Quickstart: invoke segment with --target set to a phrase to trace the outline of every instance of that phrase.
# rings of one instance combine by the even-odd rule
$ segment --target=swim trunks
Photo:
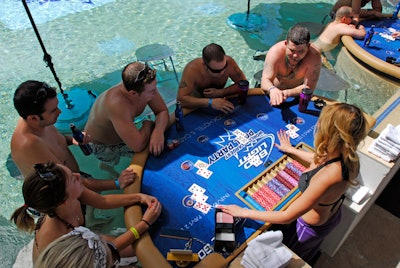
[[[120,162],[120,157],[123,156],[132,157],[134,153],[134,151],[129,148],[126,144],[122,143],[113,145],[95,144],[91,144],[92,150],[93,150],[93,154],[101,161],[108,165],[116,165]]]
[[[310,225],[305,222],[302,218],[298,218],[296,222],[292,223],[288,229],[284,231],[284,244],[287,246],[306,262],[311,262],[316,255],[325,237],[340,223],[342,215],[341,209],[338,209],[323,225],[317,226]]]

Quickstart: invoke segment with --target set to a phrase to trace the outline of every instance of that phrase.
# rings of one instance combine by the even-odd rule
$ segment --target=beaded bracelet
[[[212,105],[212,98],[210,98],[208,102],[208,107],[210,107],[211,109]]]
[[[118,179],[114,179],[116,180],[114,181],[117,189],[122,189],[120,187],[119,180]]]
[[[140,237],[140,236],[136,228],[132,226],[129,230],[131,231],[137,241]]]

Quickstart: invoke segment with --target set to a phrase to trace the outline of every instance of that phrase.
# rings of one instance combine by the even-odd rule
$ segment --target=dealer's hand
[[[216,207],[221,209],[222,211],[235,217],[245,218],[246,216],[247,209],[240,207],[236,205],[217,205]]]

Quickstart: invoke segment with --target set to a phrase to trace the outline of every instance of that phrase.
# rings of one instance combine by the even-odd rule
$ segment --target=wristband
[[[269,92],[273,89],[278,87],[274,86],[273,86],[269,88],[266,90]]]
[[[151,226],[151,225],[147,220],[141,219],[141,221],[142,221],[148,225],[148,228],[152,227]]]
[[[129,230],[131,231],[137,241],[140,237],[140,236],[136,228],[132,226]]]
[[[208,107],[210,107],[211,109],[212,105],[212,98],[210,98],[208,102]]]
[[[117,189],[122,189],[120,187],[119,180],[118,179],[114,179],[116,180],[114,181]]]

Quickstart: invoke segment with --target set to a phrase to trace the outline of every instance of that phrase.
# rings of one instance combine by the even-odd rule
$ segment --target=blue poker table
[[[374,33],[369,46],[364,46],[364,40],[353,39],[352,37],[346,36],[341,37],[344,45],[354,56],[367,65],[383,73],[400,80],[400,68],[398,65],[400,62],[400,39],[394,39],[390,36],[392,31],[400,31],[400,19],[395,19],[385,18],[380,20],[367,20],[359,22],[365,27],[367,33],[373,26],[374,30]]]
[[[164,207],[158,220],[149,230],[153,242],[164,258],[171,249],[189,249],[198,254],[200,261],[213,252],[215,228],[215,206],[219,204],[233,204],[254,209],[235,195],[237,191],[284,155],[274,146],[277,131],[281,129],[287,130],[291,126],[296,125],[296,130],[291,143],[295,145],[301,142],[312,146],[314,127],[318,119],[319,112],[310,101],[307,113],[299,113],[298,108],[298,99],[293,98],[278,107],[270,106],[268,97],[261,95],[249,95],[245,105],[237,105],[235,99],[232,100],[235,105],[234,113],[226,114],[210,109],[199,109],[184,115],[184,131],[177,131],[174,124],[169,127],[165,135],[169,143],[175,142],[175,146],[168,147],[159,157],[148,156],[143,169],[141,192],[156,196]],[[264,223],[243,219],[235,219],[236,247],[238,248],[258,230],[263,229]],[[281,209],[296,193],[296,191],[285,197],[275,210]],[[199,193],[199,198],[192,198]],[[264,209],[259,205],[256,209]],[[229,259],[229,254],[223,256]]]

